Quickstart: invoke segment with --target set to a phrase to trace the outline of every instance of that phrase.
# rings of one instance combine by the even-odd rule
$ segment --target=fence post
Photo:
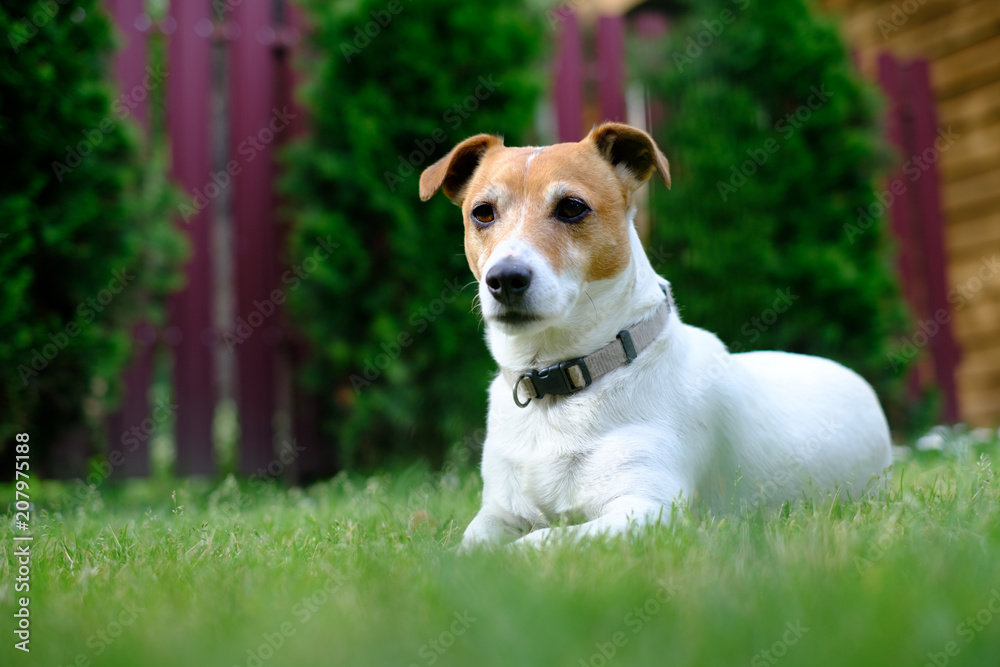
[[[579,141],[583,136],[583,109],[584,105],[583,88],[584,63],[579,22],[574,12],[569,7],[561,7],[555,10],[559,22],[558,53],[555,65],[553,91],[559,141],[564,142]]]
[[[933,334],[926,334],[934,383],[940,388],[943,400],[941,418],[950,423],[960,419],[955,375],[960,353],[951,328],[951,309],[947,297],[946,258],[944,248],[944,223],[940,192],[940,180],[935,159],[919,175],[919,183],[904,181],[898,169],[893,178],[904,184],[905,192],[896,196],[891,208],[893,228],[899,248],[899,270],[903,280],[906,296],[915,318],[936,319],[938,330]],[[889,98],[888,131],[891,142],[898,148],[904,161],[934,147],[937,131],[936,115],[927,62],[919,59],[905,66],[889,53],[883,51],[878,58],[879,82]],[[915,365],[909,378],[909,392],[914,398],[931,378],[926,378],[926,368]],[[936,317],[942,311],[948,315],[944,318]]]
[[[105,424],[108,441],[108,462],[121,461],[119,465],[111,465],[110,479],[147,476],[149,472],[149,437],[137,438],[127,448],[122,440],[132,427],[141,427],[149,417],[149,389],[151,384],[154,344],[157,333],[148,323],[142,322],[135,326],[132,332],[132,357],[122,376],[123,392],[121,408],[107,417]],[[115,56],[114,69],[120,90],[125,93],[142,84],[148,64],[148,35],[149,17],[144,13],[144,0],[107,0],[107,8],[124,43]],[[147,141],[149,136],[147,95],[134,97],[131,115],[142,127]]]
[[[945,251],[944,226],[940,179],[937,167],[938,160],[933,160],[920,177],[919,187],[910,187],[915,210],[919,211],[920,234],[918,238],[924,249],[927,307],[926,316],[935,319],[939,328],[936,334],[929,335],[936,382],[942,393],[942,417],[947,422],[953,423],[959,420],[959,414],[955,374],[959,361],[960,352],[952,331],[951,308],[947,298],[947,272]],[[911,62],[905,70],[910,106],[912,110],[913,154],[920,154],[929,149],[936,151],[937,123],[934,97],[930,82],[928,62],[922,59]],[[948,314],[946,318],[936,317],[942,311]]]
[[[235,162],[231,203],[235,244],[236,314],[244,329],[235,348],[237,377],[236,394],[240,423],[239,471],[246,476],[267,467],[274,458],[274,420],[277,398],[276,373],[282,307],[271,298],[278,293],[283,303],[288,287],[279,283],[277,250],[280,240],[275,222],[274,167],[274,142],[281,133],[289,131],[289,119],[282,108],[278,110],[276,40],[277,34],[271,22],[272,2],[244,2],[234,7],[231,21],[238,27],[237,36],[229,45],[231,165]]]
[[[596,46],[597,60],[598,85],[601,108],[602,120],[627,122],[627,115],[625,97],[625,67],[624,63],[625,51],[625,19],[621,16],[599,16],[597,24]]]
[[[906,197],[897,197],[889,209],[893,235],[898,246],[897,266],[906,299],[914,314],[919,312],[920,289],[913,268],[915,262],[914,225],[910,203]],[[887,120],[887,133],[890,141],[903,155],[907,149],[905,125],[906,102],[902,72],[898,62],[890,53],[882,52],[878,59],[878,74],[879,82],[888,99]],[[910,370],[907,380],[908,394],[913,399],[918,398],[924,383],[919,365],[915,364]],[[902,179],[901,168],[896,168],[887,183]]]
[[[279,355],[282,395],[278,403],[280,409],[285,411],[290,421],[290,434],[297,446],[295,463],[286,471],[286,480],[293,484],[304,484],[318,479],[332,477],[338,470],[335,446],[319,439],[319,402],[317,396],[298,379],[298,371],[311,362],[310,342],[295,329],[294,324],[282,317],[282,347]],[[284,13],[278,30],[278,103],[281,108],[287,105],[297,116],[288,131],[282,134],[282,142],[299,138],[307,132],[308,122],[305,109],[298,105],[295,99],[295,92],[301,83],[301,76],[294,66],[294,58],[300,51],[308,28],[306,15],[298,5],[283,0]],[[288,247],[288,219],[278,218],[282,249]],[[279,197],[279,210],[284,202]]]
[[[167,121],[173,162],[172,175],[184,192],[183,220],[180,224],[190,238],[192,256],[185,268],[186,286],[172,297],[169,307],[169,326],[164,335],[174,351],[173,384],[176,407],[176,432],[177,472],[182,475],[212,474],[215,469],[212,435],[212,426],[216,401],[214,354],[218,339],[212,323],[211,202],[221,186],[211,180],[212,158],[210,137],[211,51],[212,22],[211,3],[207,0],[186,0],[170,2],[170,14],[175,28],[169,39]]]

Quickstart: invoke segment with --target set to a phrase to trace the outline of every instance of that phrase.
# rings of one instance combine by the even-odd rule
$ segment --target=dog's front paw
[[[487,541],[465,537],[461,542],[456,549],[456,555],[465,556],[475,552],[490,548],[493,544]]]
[[[551,541],[554,536],[552,528],[542,528],[527,534],[508,545],[508,550],[540,549]]]

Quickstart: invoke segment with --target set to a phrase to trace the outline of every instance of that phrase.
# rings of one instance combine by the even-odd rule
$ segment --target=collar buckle
[[[591,385],[593,380],[584,358],[580,357],[539,369],[531,369],[522,374],[514,384],[514,401],[520,407],[526,407],[532,398],[541,398],[547,395],[565,395],[574,393]],[[529,400],[523,403],[518,398],[518,388],[524,380],[529,381],[535,395],[531,396],[529,391]]]

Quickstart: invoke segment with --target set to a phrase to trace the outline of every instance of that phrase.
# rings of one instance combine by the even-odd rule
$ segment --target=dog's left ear
[[[600,154],[617,169],[621,167],[636,181],[635,188],[643,184],[650,178],[654,169],[659,173],[668,190],[671,186],[668,161],[647,132],[622,123],[609,122],[595,126],[586,139],[594,142]]]

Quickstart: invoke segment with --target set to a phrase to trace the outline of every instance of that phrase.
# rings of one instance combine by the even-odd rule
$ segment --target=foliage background
[[[545,71],[541,65],[544,19],[521,3],[495,0],[473,3],[439,0],[403,5],[402,12],[367,43],[355,31],[388,5],[382,0],[365,0],[352,4],[306,1],[316,58],[301,63],[309,81],[303,95],[313,121],[309,138],[287,153],[288,177],[284,183],[293,216],[292,261],[305,256],[323,236],[341,246],[294,295],[293,314],[314,348],[304,380],[319,392],[327,435],[339,445],[343,465],[383,465],[390,457],[425,455],[439,463],[448,443],[456,442],[482,423],[486,384],[494,367],[482,339],[483,329],[471,306],[475,289],[464,255],[461,213],[443,195],[421,204],[417,194],[419,173],[464,138],[480,132],[504,134],[508,145],[528,144]],[[484,80],[500,83],[466,118],[453,108],[475,93]],[[419,20],[402,20],[406,13],[419,13]],[[442,293],[456,301],[442,304]]]
[[[458,141],[478,132],[502,132],[510,146],[547,141],[534,133],[548,71],[546,45],[555,43],[554,13],[533,2],[431,0],[418,5],[371,0],[343,3],[302,0],[312,30],[308,56],[300,61],[311,132],[285,154],[283,189],[292,221],[288,261],[297,265],[322,237],[338,244],[337,251],[292,296],[293,325],[309,340],[310,354],[300,379],[317,392],[327,442],[336,443],[342,467],[371,467],[424,456],[437,466],[452,443],[480,439],[487,383],[493,370],[473,303],[475,287],[465,261],[459,212],[441,195],[424,204],[417,197],[418,174]],[[907,327],[883,220],[860,236],[844,230],[873,201],[877,179],[890,162],[878,122],[878,96],[854,70],[834,25],[803,0],[748,4],[713,0],[686,4],[667,36],[634,52],[632,71],[665,113],[652,124],[657,139],[672,162],[674,191],[653,185],[649,243],[658,269],[672,281],[685,320],[717,333],[733,350],[775,348],[833,357],[859,371],[876,386],[895,426],[920,426],[922,413],[902,400],[903,369],[890,369],[893,338]],[[81,165],[59,182],[51,166],[113,113],[114,87],[108,78],[114,40],[97,0],[61,7],[21,46],[0,53],[0,137],[12,176],[0,183],[2,299],[0,306],[0,358],[8,361],[0,387],[0,403],[11,417],[0,424],[0,439],[24,424],[40,424],[39,443],[57,442],[60,430],[87,420],[91,397],[113,406],[131,326],[139,316],[157,318],[164,293],[180,284],[176,269],[184,247],[167,217],[174,196],[165,181],[163,152],[142,143],[129,118],[115,124]],[[78,316],[77,305],[97,294],[120,268],[137,269],[137,280],[25,387],[18,370]],[[779,150],[723,200],[717,186],[772,138]],[[774,126],[818,89],[830,90],[831,98],[787,137]],[[0,0],[0,28],[16,35],[20,19],[48,5]],[[774,324],[758,324],[780,289],[800,297]],[[710,43],[693,50],[691,38],[709,30]],[[725,9],[737,20],[719,23]]]
[[[115,45],[108,20],[98,0],[82,0],[65,6],[54,3],[1,0],[0,32],[8,41],[0,51],[0,152],[4,160],[4,178],[0,180],[0,232],[0,359],[6,360],[0,378],[0,404],[3,408],[0,441],[8,441],[14,431],[31,426],[38,464],[46,466],[51,447],[63,429],[87,423],[88,397],[99,397],[113,407],[121,372],[128,356],[131,327],[139,317],[158,319],[162,295],[179,284],[177,268],[185,247],[168,214],[174,196],[164,177],[162,159],[140,143],[132,118],[123,118],[112,102],[119,94],[109,75]],[[122,269],[136,278],[100,313],[87,305]],[[61,334],[74,322],[80,330],[42,370],[33,375],[32,358]],[[67,172],[54,168],[54,163],[66,164],[70,149],[81,152],[81,164]],[[37,34],[25,31],[24,17],[49,17],[33,23]]]
[[[830,357],[858,371],[876,387],[894,427],[926,426],[927,405],[906,407],[902,386],[907,364],[892,368],[893,337],[907,332],[908,315],[896,281],[894,258],[883,219],[876,220],[866,231],[857,227],[858,211],[875,203],[875,188],[892,161],[879,120],[880,101],[875,89],[855,70],[833,20],[818,14],[806,0],[744,3],[710,0],[687,4],[665,40],[640,42],[631,57],[651,98],[661,103],[663,116],[654,126],[655,137],[671,162],[674,190],[655,189],[652,198],[650,246],[673,255],[660,270],[671,280],[685,321],[716,333],[733,350],[776,349]],[[796,295],[786,313],[761,319],[778,297],[777,289]]]

